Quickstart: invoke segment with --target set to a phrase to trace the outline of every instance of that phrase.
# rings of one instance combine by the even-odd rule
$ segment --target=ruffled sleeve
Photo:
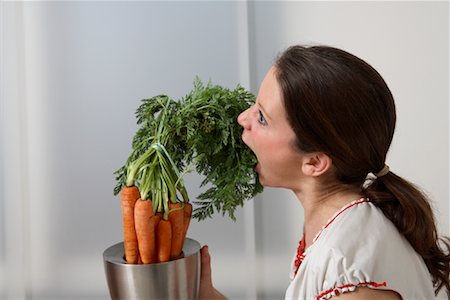
[[[365,270],[344,256],[342,252],[332,249],[327,257],[325,257],[323,267],[318,268],[315,291],[314,296],[315,299],[329,299],[333,296],[339,295],[343,293],[354,291],[359,286],[366,286],[372,288],[386,287],[387,284],[384,278],[370,274]]]

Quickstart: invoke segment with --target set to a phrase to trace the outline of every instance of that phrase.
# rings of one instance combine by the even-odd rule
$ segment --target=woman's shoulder
[[[324,257],[329,257],[335,260],[339,258],[344,259],[348,266],[361,267],[373,273],[381,271],[381,267],[386,268],[382,271],[391,272],[395,272],[398,266],[405,266],[418,265],[426,268],[421,258],[415,251],[403,235],[399,232],[395,226],[383,213],[380,209],[370,202],[352,207],[344,212],[327,227],[323,231],[315,242],[312,255]]]
[[[431,277],[422,259],[414,250],[405,238],[398,231],[391,221],[385,217],[382,211],[370,202],[362,202],[343,211],[324,228],[315,241],[307,250],[301,271],[304,272],[304,280],[313,284],[325,300],[330,293],[354,290],[358,286],[367,286],[373,288],[391,289],[397,291],[406,299],[413,297],[427,297],[433,294]]]
[[[322,231],[315,242],[323,247],[332,246],[348,248],[373,246],[377,246],[379,243],[400,244],[405,247],[404,237],[400,234],[395,226],[383,213],[379,208],[369,201],[361,202],[357,205],[351,205],[351,207],[342,212],[336,217],[328,222],[330,223]],[[402,247],[397,247],[396,250],[403,250]]]
[[[411,250],[409,245],[405,239],[398,231],[393,223],[385,216],[381,210],[368,200],[364,199],[350,203],[344,207],[331,218],[323,228],[316,236],[312,245],[308,248],[308,252],[312,252],[318,255],[322,255],[330,249],[340,250],[339,252],[345,253],[354,257],[362,250],[365,254],[369,250],[375,252],[382,250],[379,246],[383,244],[388,244],[390,248],[395,244],[395,252],[407,251]]]

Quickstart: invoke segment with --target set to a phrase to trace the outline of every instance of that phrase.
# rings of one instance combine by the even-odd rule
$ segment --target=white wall
[[[278,2],[251,2],[250,16],[251,28],[252,87],[259,83],[279,52],[293,44],[322,44],[339,47],[351,52],[367,61],[380,72],[391,89],[396,100],[398,121],[394,139],[387,161],[393,172],[413,182],[426,191],[433,200],[440,232],[449,235],[449,44],[449,2],[397,2],[353,1],[347,2],[297,1]],[[285,269],[301,234],[302,217],[296,201],[291,194],[284,191],[272,190],[266,192],[255,204],[255,210],[261,212],[262,220],[257,217],[257,239],[261,246],[258,257],[264,262],[259,273],[259,297],[268,299],[279,298],[283,291],[283,282],[286,278]],[[264,222],[264,218],[280,218],[282,222]]]
[[[0,174],[0,299],[37,299],[108,298],[101,257],[104,248],[122,239],[119,200],[111,195],[114,182],[113,170],[119,167],[130,151],[130,140],[136,129],[133,113],[140,99],[162,93],[179,98],[189,90],[195,75],[232,88],[239,82],[256,93],[260,82],[277,54],[289,45],[296,43],[318,43],[341,47],[365,59],[380,71],[393,91],[398,107],[397,133],[388,160],[393,171],[423,187],[434,198],[440,231],[449,235],[449,6],[447,2],[276,2],[0,2],[1,23]],[[267,189],[264,193],[238,211],[238,222],[234,223],[219,216],[212,220],[192,224],[190,236],[209,246],[212,253],[214,283],[232,299],[281,299],[288,282],[288,268],[302,231],[302,209],[290,191]],[[198,194],[199,177],[190,174],[187,180],[192,195]]]

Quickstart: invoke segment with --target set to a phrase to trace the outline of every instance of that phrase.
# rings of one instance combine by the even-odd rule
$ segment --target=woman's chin
[[[261,184],[261,185],[265,186],[264,181],[265,183],[265,179],[263,173],[261,171],[261,165],[258,163],[256,163],[254,169],[254,170],[258,175],[258,179]]]
[[[258,175],[258,180],[260,184],[264,187],[270,187],[272,186],[269,181],[264,175],[264,171],[263,173],[262,170],[260,163],[257,163],[254,168],[255,171]]]

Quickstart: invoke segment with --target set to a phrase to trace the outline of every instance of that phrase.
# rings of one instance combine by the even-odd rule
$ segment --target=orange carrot
[[[171,225],[172,234],[171,247],[171,251],[170,255],[171,259],[177,259],[181,254],[184,241],[184,210],[181,203],[173,203],[169,202],[169,210],[168,219]]]
[[[125,259],[129,264],[134,264],[138,263],[138,245],[136,233],[135,229],[134,216],[134,210],[135,204],[140,195],[139,189],[135,186],[125,186],[120,193],[121,206],[123,222],[124,239],[124,243]]]
[[[191,203],[185,203],[184,210],[184,226],[183,241],[185,240],[190,223],[193,208]]]
[[[136,233],[138,242],[139,253],[141,257],[143,264],[151,263],[151,252],[150,234],[150,226],[149,222],[151,217],[153,213],[152,203],[149,199],[145,200],[140,199],[136,201],[134,213]]]
[[[156,245],[157,227],[160,220],[161,219],[159,215],[154,215],[150,218],[149,223],[150,230],[149,241],[150,246],[149,251],[149,253],[151,258],[151,262],[149,263],[154,263],[158,262]]]
[[[170,222],[167,220],[162,219],[158,224],[157,231],[157,243],[158,261],[161,262],[166,262],[170,260],[171,242],[172,237],[171,226]]]

